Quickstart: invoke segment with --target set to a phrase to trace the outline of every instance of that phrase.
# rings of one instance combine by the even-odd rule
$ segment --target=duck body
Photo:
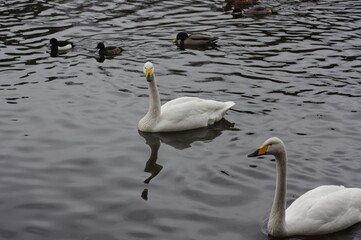
[[[178,44],[177,45],[181,46],[190,47],[199,47],[216,46],[216,42],[218,39],[218,37],[214,37],[209,35],[203,34],[189,34],[185,32],[181,32],[179,33],[178,33],[175,40],[173,41]]]
[[[53,39],[50,39],[49,44],[51,51],[66,51],[72,49],[74,46],[72,42],[68,41],[59,41],[55,38],[51,38]]]
[[[234,6],[245,6],[258,4],[261,1],[257,0],[225,0],[226,5],[227,4],[230,4]]]
[[[234,104],[234,102],[220,102],[218,101],[201,99],[196,97],[182,97],[169,101],[161,106],[159,94],[154,77],[153,70],[153,65],[149,62],[147,62],[144,67],[149,84],[150,96],[149,109],[146,115],[138,122],[138,130],[145,132],[170,132],[190,130],[208,126],[222,119],[228,109],[230,109]]]
[[[97,44],[97,49],[99,49],[99,53],[100,55],[109,56],[114,56],[119,54],[124,50],[120,47],[110,46],[105,47],[104,43],[102,42],[101,42]]]
[[[243,8],[251,6],[259,3],[259,0],[225,0],[224,10],[227,11],[234,9],[238,9],[239,8],[243,9]]]
[[[280,139],[274,137],[265,141],[263,145],[255,152],[248,156],[253,157],[268,154],[274,155],[276,159],[277,175],[275,195],[267,227],[268,234],[275,237],[306,236],[312,236],[332,233],[340,231],[360,222],[361,222],[361,188],[346,188],[342,186],[328,185],[320,186],[305,193],[297,199],[286,209],[286,186],[287,164],[287,156],[284,144]]]
[[[256,6],[254,6],[244,11],[244,16],[257,17],[264,16],[272,14],[276,14],[277,12],[270,7]]]
[[[232,14],[233,18],[252,17],[259,17],[266,16],[272,14],[277,14],[277,11],[273,9],[270,7],[257,6],[253,6],[245,10],[239,7],[235,7],[232,12]]]

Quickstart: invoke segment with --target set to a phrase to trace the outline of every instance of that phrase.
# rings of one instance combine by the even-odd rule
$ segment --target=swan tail
[[[231,107],[235,105],[236,104],[232,101],[227,101],[229,102],[225,102],[226,106],[227,106],[227,110],[231,108]]]
[[[229,109],[233,106],[235,105],[235,103],[231,101],[227,101],[229,102],[223,102],[221,108],[220,106],[219,111],[216,111],[214,115],[208,119],[208,125],[212,125],[216,122],[220,121],[224,116]]]
[[[221,116],[222,119],[223,117],[228,110],[233,106],[235,105],[235,103],[231,101],[227,101],[229,102],[224,102],[225,106],[222,110],[221,114],[222,118]]]

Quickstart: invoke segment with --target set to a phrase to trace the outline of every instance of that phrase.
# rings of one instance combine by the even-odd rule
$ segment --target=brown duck
[[[99,42],[96,48],[99,49],[99,54],[101,55],[108,56],[112,56],[120,54],[123,50],[121,47],[109,46],[105,47],[104,43],[103,42]]]
[[[257,4],[261,1],[259,0],[225,0],[224,10],[227,11],[238,8],[243,8]]]
[[[216,46],[216,42],[218,39],[218,37],[215,37],[203,34],[189,34],[185,32],[181,32],[179,33],[178,33],[175,40],[172,41],[175,43],[177,43],[177,45],[185,47],[189,46],[190,47],[199,47]]]
[[[234,5],[252,5],[256,4],[260,2],[259,0],[225,0],[225,3],[228,4],[228,3]]]
[[[258,17],[267,15],[271,14],[275,14],[278,12],[270,7],[256,6],[254,6],[244,11],[244,15],[247,16],[254,17]]]

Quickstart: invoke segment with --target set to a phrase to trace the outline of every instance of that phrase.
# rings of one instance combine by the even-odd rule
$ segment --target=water
[[[233,19],[231,14],[222,10],[223,1],[68,1],[64,0],[44,1],[7,0],[0,3],[0,116],[0,239],[102,240],[127,239],[225,239],[267,239],[265,225],[273,198],[275,183],[275,165],[271,157],[252,159],[245,157],[271,136],[278,136],[285,141],[289,155],[288,204],[306,191],[319,185],[332,184],[360,187],[361,177],[360,157],[361,79],[361,1],[320,0],[316,1],[263,1],[263,4],[278,8],[279,14],[257,19],[249,18]],[[147,59],[154,63],[162,102],[185,95],[235,102],[236,104],[221,123],[212,128],[177,134],[144,134],[137,131],[137,123],[148,108],[148,90],[142,68]],[[219,48],[209,50],[179,49],[170,41],[182,30],[205,33],[219,37]],[[52,37],[72,40],[77,47],[66,53],[52,57],[45,46]],[[123,47],[125,52],[111,59],[100,59],[95,48],[99,41]],[[328,236],[323,239],[361,239],[360,226]]]

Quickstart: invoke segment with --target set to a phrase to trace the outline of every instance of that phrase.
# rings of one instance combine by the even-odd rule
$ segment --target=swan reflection
[[[230,130],[237,131],[238,129],[234,128],[234,123],[231,123],[225,119],[222,120],[209,127],[201,128],[198,129],[180,132],[160,133],[151,133],[138,131],[139,135],[143,137],[146,141],[146,144],[151,148],[151,153],[149,158],[146,163],[145,168],[143,172],[150,173],[150,176],[144,180],[144,183],[149,184],[151,180],[159,174],[163,167],[163,166],[157,163],[158,155],[158,151],[162,142],[175,148],[180,150],[190,148],[192,143],[199,141],[205,142],[209,142],[221,135],[223,130]],[[142,198],[147,201],[148,198],[148,189],[144,189],[142,193]]]

